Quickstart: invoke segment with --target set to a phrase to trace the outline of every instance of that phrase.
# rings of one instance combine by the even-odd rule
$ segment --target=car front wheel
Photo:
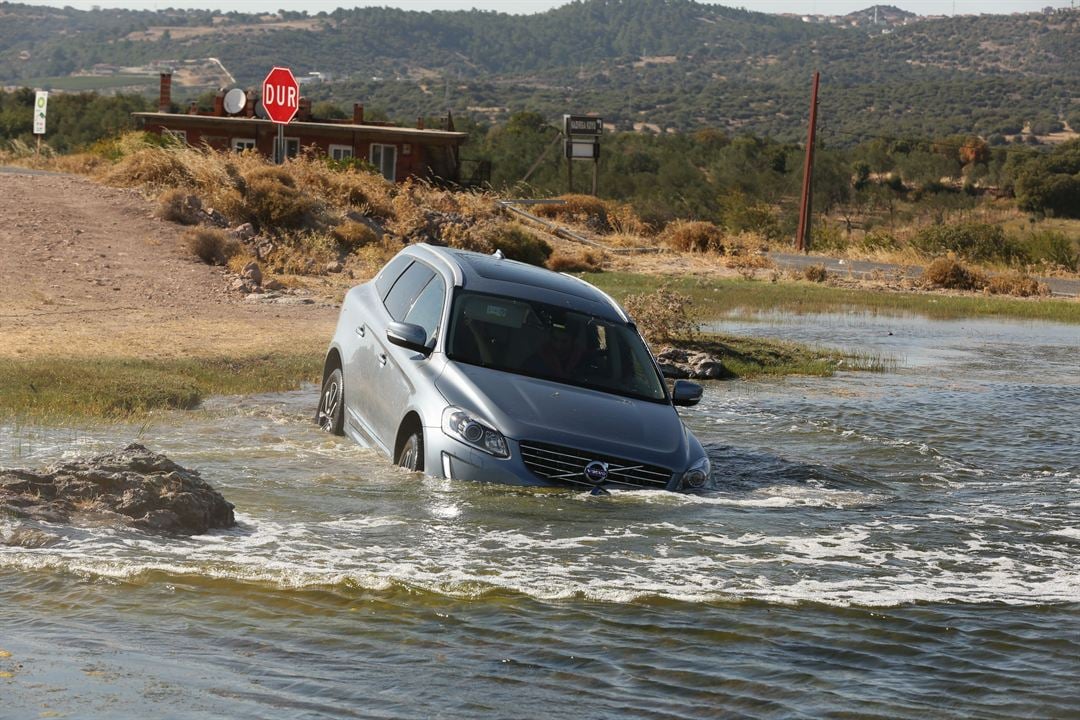
[[[322,429],[335,435],[343,435],[344,404],[343,399],[343,374],[339,367],[330,373],[323,385],[320,397],[317,415],[317,422]]]
[[[422,436],[419,431],[414,431],[406,440],[397,459],[397,464],[406,469],[412,471],[423,471],[423,441]]]

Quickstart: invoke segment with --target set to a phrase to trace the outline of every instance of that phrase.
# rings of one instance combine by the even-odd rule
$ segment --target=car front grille
[[[645,488],[666,488],[672,476],[672,471],[661,467],[560,446],[523,440],[519,445],[524,463],[531,472],[543,479],[577,485],[594,486],[585,474],[585,467],[593,462],[607,463],[608,479],[602,483]]]

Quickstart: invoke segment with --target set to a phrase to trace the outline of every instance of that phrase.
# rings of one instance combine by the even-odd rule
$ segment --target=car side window
[[[403,254],[399,254],[389,262],[377,276],[375,279],[375,284],[378,295],[381,300],[385,300],[388,293],[395,283],[406,269],[413,261],[411,257]]]
[[[403,321],[408,311],[421,291],[431,280],[436,273],[422,262],[413,262],[397,280],[384,299],[384,305],[394,321]]]
[[[444,305],[445,291],[445,283],[437,273],[431,279],[418,296],[405,316],[404,322],[415,324],[424,328],[428,340],[434,337],[439,326]]]

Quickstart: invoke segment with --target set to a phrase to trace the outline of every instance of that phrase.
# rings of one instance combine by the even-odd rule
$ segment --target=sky
[[[566,0],[378,0],[371,2],[352,0],[20,0],[31,5],[69,6],[84,10],[94,7],[159,10],[170,8],[210,8],[224,11],[255,12],[271,12],[281,9],[298,11],[305,10],[313,14],[324,10],[329,12],[339,7],[388,6],[417,11],[474,9],[525,14],[540,12],[565,4]],[[733,0],[719,4],[772,13],[821,14],[840,15],[879,4],[890,4],[920,15],[1031,12],[1048,6],[1069,7],[1070,0],[945,0],[757,0],[750,2]]]

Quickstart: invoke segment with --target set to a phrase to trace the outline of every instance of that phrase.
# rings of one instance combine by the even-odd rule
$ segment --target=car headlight
[[[503,435],[499,432],[478,421],[465,411],[459,408],[451,406],[444,410],[442,422],[443,431],[448,435],[482,451],[501,458],[509,457],[508,445]]]
[[[686,488],[699,489],[705,486],[709,480],[711,475],[711,463],[708,456],[703,456],[689,467],[684,473],[682,477],[682,488]]]

